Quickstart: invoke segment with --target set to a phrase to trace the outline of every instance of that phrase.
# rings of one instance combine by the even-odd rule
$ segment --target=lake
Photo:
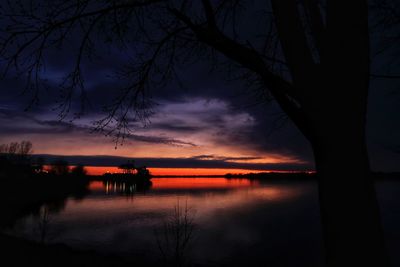
[[[151,186],[143,188],[128,184],[93,181],[89,184],[90,193],[81,199],[68,198],[61,207],[43,206],[39,213],[20,219],[9,232],[14,235],[47,243],[62,243],[77,248],[115,254],[128,259],[137,258],[154,263],[178,257],[182,262],[204,266],[259,266],[261,261],[262,266],[324,266],[324,254],[319,212],[317,183],[313,180],[297,181],[272,181],[241,179],[209,178],[191,178],[153,178]],[[378,197],[380,202],[388,248],[393,266],[400,266],[400,262],[396,253],[400,247],[400,210],[399,206],[400,190],[399,181],[379,181],[377,185]]]

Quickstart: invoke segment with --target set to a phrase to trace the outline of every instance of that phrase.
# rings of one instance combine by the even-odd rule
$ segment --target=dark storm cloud
[[[81,127],[63,121],[47,120],[41,120],[36,118],[30,113],[5,109],[0,109],[0,121],[2,125],[2,129],[0,135],[4,135],[11,134],[15,135],[18,134],[46,134],[50,133],[55,134],[63,134],[70,133],[76,130],[81,130]]]
[[[180,147],[181,146],[190,146],[194,147],[197,146],[196,144],[191,142],[187,142],[177,139],[165,137],[150,136],[131,134],[130,134],[126,137],[131,140],[158,144],[167,144]]]
[[[251,163],[233,162],[223,159],[213,159],[201,160],[194,157],[192,158],[134,158],[135,162],[138,166],[144,166],[151,168],[213,168],[236,169],[261,170],[293,170],[306,171],[313,168],[308,164],[275,163]],[[133,158],[110,156],[74,156],[52,155],[43,154],[45,155],[34,155],[35,158],[40,157],[44,158],[48,164],[56,160],[62,159],[68,161],[69,164],[74,165],[80,164],[88,166],[105,166],[109,167],[114,166],[118,166]]]
[[[260,160],[264,158],[260,157],[228,157],[212,155],[199,155],[197,156],[191,157],[191,159],[202,160],[214,160],[233,161],[245,161],[256,160]]]
[[[277,121],[281,116],[279,108],[274,103],[255,106],[246,109],[242,108],[240,109],[234,107],[240,105],[240,99],[232,98],[231,99],[232,110],[237,112],[239,110],[246,111],[254,120],[254,124],[242,128],[238,131],[231,132],[227,124],[225,128],[221,126],[221,130],[230,133],[230,137],[220,141],[229,144],[246,144],[257,149],[257,150],[262,151],[277,153],[294,156],[305,161],[312,162],[313,160],[312,150],[307,141],[291,122],[288,120],[283,123],[280,128],[276,128]],[[220,124],[221,118],[216,115],[213,119],[217,125]]]
[[[163,123],[153,123],[148,127],[151,127],[153,129],[165,130],[169,131],[180,132],[195,132],[201,130],[201,128],[200,127],[185,125],[185,123],[186,122],[173,120],[174,121],[171,121]]]
[[[300,133],[290,128],[290,124],[281,131],[272,131],[274,124],[274,116],[268,117],[268,111],[271,112],[272,106],[258,110],[255,108],[251,109],[242,109],[235,107],[235,99],[219,99],[193,98],[181,99],[181,102],[167,102],[161,103],[159,111],[155,114],[154,119],[148,128],[168,131],[179,125],[174,133],[182,132],[189,134],[201,131],[208,134],[208,138],[213,140],[213,143],[221,146],[234,147],[255,150],[261,153],[265,152],[279,154],[289,156],[300,160],[312,162],[312,157],[308,145]],[[175,117],[179,117],[179,120],[173,119]],[[273,132],[268,136],[266,133]],[[169,114],[172,119],[168,118]],[[161,116],[163,113],[165,117]]]
[[[32,114],[18,111],[14,111],[0,108],[0,121],[2,128],[0,132],[0,136],[35,134],[53,134],[62,135],[74,133],[87,134],[93,131],[90,125],[79,125],[57,120],[42,120],[35,118]],[[161,144],[168,144],[176,146],[196,146],[196,144],[190,142],[186,142],[178,139],[162,136],[150,136],[134,134],[131,133],[126,136],[126,139],[148,143]],[[102,135],[100,132],[96,134]],[[110,147],[112,144],[110,141]]]

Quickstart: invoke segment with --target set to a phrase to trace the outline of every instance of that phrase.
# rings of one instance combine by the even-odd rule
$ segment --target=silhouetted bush
[[[87,175],[87,171],[83,165],[78,165],[74,167],[71,170],[71,174],[74,176],[78,177],[82,177]]]
[[[49,172],[51,174],[59,176],[65,176],[69,174],[70,168],[68,162],[64,160],[55,160],[51,165]]]
[[[193,211],[188,206],[186,201],[185,207],[181,207],[178,199],[172,214],[163,224],[160,228],[155,230],[156,243],[165,265],[170,266],[186,266],[190,265],[189,260],[189,255],[191,246],[194,240],[195,235],[196,225],[194,221],[195,217]]]

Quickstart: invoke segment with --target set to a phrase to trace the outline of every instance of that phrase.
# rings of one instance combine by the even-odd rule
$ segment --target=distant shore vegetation
[[[48,162],[42,157],[35,157],[33,154],[33,144],[29,141],[25,141],[18,142],[13,142],[0,145],[0,177],[18,179],[26,179],[36,177],[74,177],[87,178],[89,177],[87,168],[82,164],[76,164],[72,165],[67,161],[61,158]],[[102,179],[127,179],[138,178],[147,179],[151,179],[151,174],[146,166],[136,166],[134,160],[130,160],[118,166],[121,172],[117,173],[109,173],[107,172],[102,175]]]

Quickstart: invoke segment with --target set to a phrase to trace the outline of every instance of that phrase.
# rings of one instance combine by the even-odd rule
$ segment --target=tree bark
[[[319,195],[322,225],[325,244],[327,265],[331,267],[358,266],[388,266],[387,258],[385,254],[383,235],[380,219],[379,209],[376,197],[373,178],[370,171],[364,135],[364,127],[356,121],[349,119],[343,118],[339,125],[333,121],[319,125],[319,134],[313,141],[313,146],[315,157],[319,188]]]
[[[308,138],[312,145],[314,153],[319,186],[319,196],[327,263],[329,267],[360,266],[389,266],[385,253],[383,232],[380,220],[380,214],[375,192],[374,182],[370,169],[366,143],[365,132],[369,82],[369,59],[368,8],[366,0],[347,1],[343,0],[327,0],[326,30],[322,42],[320,75],[311,84],[309,92],[311,101],[306,103],[309,122],[308,126],[311,134]]]

